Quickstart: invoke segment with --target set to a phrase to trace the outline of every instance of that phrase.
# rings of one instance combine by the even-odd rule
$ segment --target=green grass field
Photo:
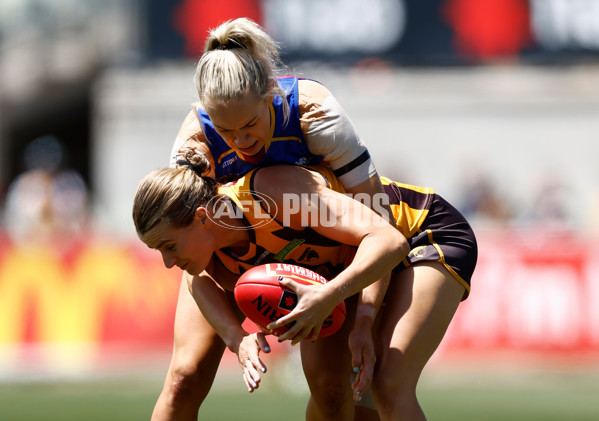
[[[421,401],[429,420],[524,421],[538,420],[551,421],[599,421],[599,369],[556,370],[487,370],[469,371],[429,369],[422,379],[419,392]],[[162,375],[125,376],[112,375],[102,378],[73,381],[0,382],[0,419],[9,421],[64,420],[149,420],[157,394],[161,387]],[[226,373],[219,376],[211,393],[200,412],[200,420],[234,420],[287,421],[302,420],[307,397],[305,387],[301,380],[289,378],[274,380],[267,376],[260,390],[253,394],[248,394],[235,374]]]

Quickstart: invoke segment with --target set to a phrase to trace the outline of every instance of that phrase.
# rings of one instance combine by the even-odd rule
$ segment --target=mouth
[[[257,150],[258,141],[254,141],[249,147],[242,148],[238,148],[239,151],[243,154],[248,156],[252,156],[255,155],[260,152],[261,148]]]

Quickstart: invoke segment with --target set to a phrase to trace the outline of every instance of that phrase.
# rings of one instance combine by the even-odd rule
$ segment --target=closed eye
[[[170,245],[166,245],[164,248],[165,251],[174,252],[176,249],[176,245],[174,244],[168,244]]]

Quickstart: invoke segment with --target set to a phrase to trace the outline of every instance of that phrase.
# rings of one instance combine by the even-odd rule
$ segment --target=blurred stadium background
[[[179,273],[165,271],[158,255],[148,250],[136,239],[129,212],[139,179],[155,167],[165,166],[179,126],[195,98],[192,75],[208,29],[229,18],[248,16],[261,23],[281,44],[283,56],[292,73],[320,80],[340,99],[369,147],[381,174],[413,184],[432,186],[469,217],[480,240],[480,258],[470,298],[463,303],[445,340],[422,380],[423,402],[432,419],[599,420],[599,164],[599,0],[235,0],[217,2],[205,0],[0,0],[0,391],[0,419],[148,419],[169,361]],[[258,394],[246,396],[230,354],[226,358],[214,391],[202,412],[205,418],[236,419],[239,408],[245,419],[275,419],[283,411],[289,419],[302,419],[306,393],[295,350],[279,345],[270,357],[271,377]]]

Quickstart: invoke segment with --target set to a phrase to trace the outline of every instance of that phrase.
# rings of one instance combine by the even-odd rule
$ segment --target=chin
[[[264,157],[265,153],[264,147],[263,149],[262,147],[259,151],[251,155],[243,154],[244,157],[246,161],[257,163]]]
[[[192,276],[198,276],[205,271],[205,270],[207,266],[208,265],[204,266],[199,269],[190,267],[186,268],[185,272]]]

